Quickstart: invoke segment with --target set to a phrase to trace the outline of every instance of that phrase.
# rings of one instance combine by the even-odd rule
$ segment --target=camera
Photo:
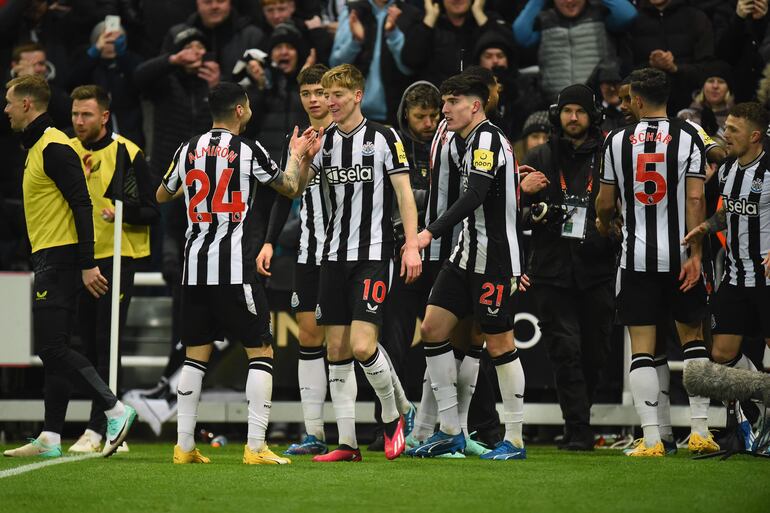
[[[565,205],[559,204],[552,204],[541,202],[533,205],[532,204],[531,211],[532,220],[535,222],[557,227],[565,223],[570,215]]]

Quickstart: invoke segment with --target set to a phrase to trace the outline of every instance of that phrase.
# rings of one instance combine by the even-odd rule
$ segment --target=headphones
[[[574,86],[584,88],[591,94],[591,107],[587,112],[592,126],[600,126],[605,118],[604,109],[596,102],[596,95],[593,89],[584,84],[577,84]],[[551,104],[548,109],[548,117],[553,130],[561,130],[560,111],[559,105],[561,93],[560,93],[555,104]]]

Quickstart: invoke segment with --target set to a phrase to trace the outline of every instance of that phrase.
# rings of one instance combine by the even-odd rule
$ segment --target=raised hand
[[[349,24],[352,35],[355,40],[360,43],[364,41],[365,35],[365,30],[363,25],[359,19],[357,14],[355,10],[351,10],[349,17]]]
[[[396,28],[396,23],[398,19],[402,12],[400,8],[395,5],[391,5],[388,9],[388,14],[384,26],[385,31],[389,32]]]
[[[424,0],[424,7],[425,15],[423,21],[426,25],[432,28],[434,27],[438,18],[440,14],[440,4],[431,0]]]

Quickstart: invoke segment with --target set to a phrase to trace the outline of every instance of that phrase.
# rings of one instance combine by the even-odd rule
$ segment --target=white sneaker
[[[69,453],[96,453],[100,452],[101,443],[94,444],[92,440],[88,435],[89,434],[84,433],[80,437],[75,444],[72,445],[68,450]]]
[[[138,395],[124,396],[124,402],[134,407],[140,420],[147,423],[156,436],[160,436],[162,425],[176,414],[177,406],[176,402],[170,404],[164,399],[149,399]]]

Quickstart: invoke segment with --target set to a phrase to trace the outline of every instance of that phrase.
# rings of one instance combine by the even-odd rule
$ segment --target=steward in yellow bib
[[[83,165],[89,194],[93,205],[92,214],[95,236],[95,255],[96,263],[110,282],[114,282],[112,275],[114,251],[114,206],[112,198],[123,199],[124,213],[122,229],[119,333],[123,332],[128,309],[132,296],[134,277],[139,259],[150,256],[150,225],[159,220],[159,212],[150,180],[149,169],[142,152],[137,145],[109,129],[110,101],[107,91],[96,85],[85,85],[73,89],[71,116],[75,137],[71,142]],[[82,293],[79,305],[79,330],[87,356],[103,379],[108,379],[110,364],[110,338],[111,298],[107,296],[96,298]],[[106,417],[94,402],[91,411],[91,416],[85,432],[69,452],[97,452],[106,428]]]
[[[94,262],[94,248],[92,208],[80,162],[66,135],[54,127],[47,113],[51,90],[43,77],[32,75],[12,79],[7,85],[5,112],[14,132],[21,132],[22,145],[28,150],[23,179],[24,207],[28,234],[32,247],[32,266],[34,271],[33,322],[35,350],[43,362],[45,374],[45,421],[42,433],[29,444],[3,452],[7,456],[61,456],[60,439],[72,385],[82,385],[111,422],[111,443],[105,447],[105,455],[111,455],[122,442],[135,416],[133,409],[124,406],[110,390],[87,359],[69,347],[78,297],[84,287],[96,298],[108,292],[108,282]]]

